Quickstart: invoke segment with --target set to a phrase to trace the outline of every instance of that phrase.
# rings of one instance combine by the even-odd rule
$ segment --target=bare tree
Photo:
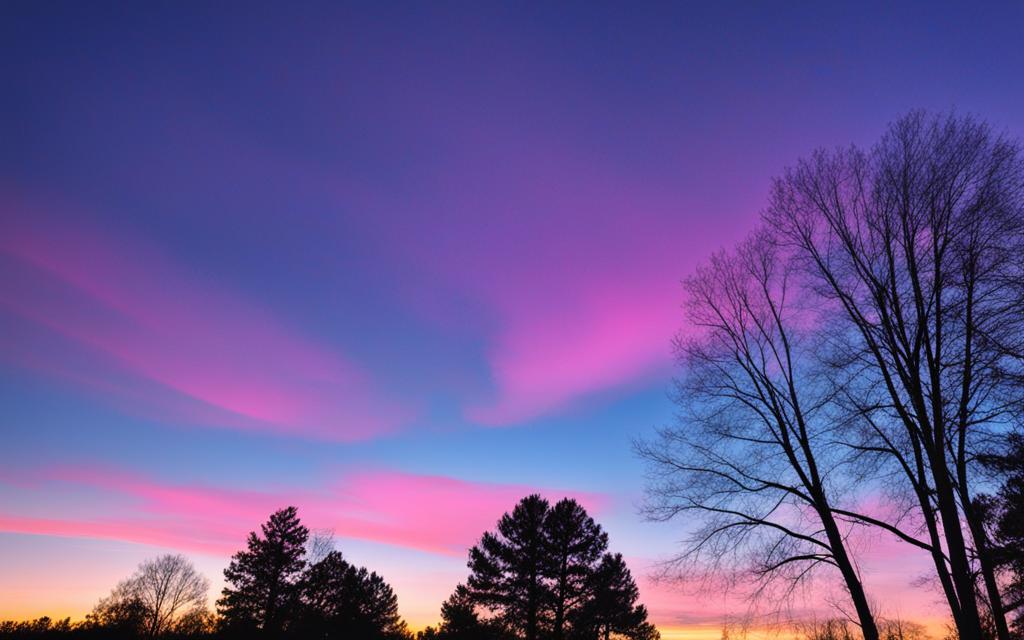
[[[788,267],[768,233],[758,233],[731,255],[719,253],[685,282],[691,333],[679,336],[675,349],[686,374],[678,381],[677,403],[682,411],[678,426],[661,430],[657,441],[637,443],[638,451],[651,465],[647,515],[663,520],[694,513],[702,524],[676,561],[682,566],[700,566],[707,570],[751,573],[759,586],[753,595],[763,595],[768,587],[782,582],[788,594],[817,568],[830,567],[841,576],[865,639],[878,640],[879,632],[854,561],[846,545],[844,525],[836,515],[841,489],[837,447],[831,446],[838,423],[830,411],[832,390],[807,370],[814,362],[800,328],[814,322],[809,311],[794,306]]]
[[[324,559],[332,552],[336,550],[335,541],[335,533],[333,529],[326,528],[312,531],[306,544],[306,560],[307,564],[312,565]]]
[[[138,611],[140,632],[153,639],[174,630],[181,622],[205,618],[208,587],[208,580],[198,572],[184,556],[168,554],[143,562],[132,576],[118,584],[109,597],[102,600],[94,614],[97,619],[119,619],[125,616],[119,612]]]
[[[883,640],[926,640],[930,637],[923,625],[896,617],[896,618],[884,620],[881,624]]]
[[[848,621],[844,619],[828,619],[823,621],[813,620],[803,622],[795,626],[799,636],[805,640],[856,640],[855,635],[851,629]],[[895,640],[887,636],[886,640]]]
[[[836,311],[821,327],[832,349],[823,350],[837,405],[844,411],[850,428],[842,442],[874,470],[893,470],[922,530],[961,639],[981,639],[983,610],[986,601],[1000,640],[1009,636],[983,521],[974,503],[976,457],[999,441],[1011,427],[1020,405],[1021,356],[1024,352],[1024,167],[1019,146],[970,117],[930,117],[917,111],[896,122],[870,153],[854,149],[816,153],[776,182],[765,220],[796,256],[819,307]],[[852,517],[857,522],[882,525],[899,536],[896,526]]]

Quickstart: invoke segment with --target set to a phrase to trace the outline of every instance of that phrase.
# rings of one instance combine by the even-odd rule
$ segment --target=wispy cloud
[[[358,539],[445,555],[461,555],[523,496],[536,491],[554,500],[567,495],[579,499],[590,510],[598,513],[607,502],[602,495],[507,484],[483,483],[442,476],[419,475],[387,470],[364,470],[335,477],[318,490],[289,489],[243,490],[195,484],[162,483],[143,475],[102,467],[59,467],[28,474],[15,481],[20,488],[65,495],[73,488],[94,490],[93,517],[39,517],[12,506],[0,513],[0,530],[49,535],[94,537],[160,545],[179,549],[213,553],[228,553],[242,547],[246,532],[253,530],[273,511],[288,505],[297,506],[305,523],[314,528],[331,528],[338,537]],[[11,478],[0,482],[15,483]]]
[[[451,318],[461,311],[464,299],[470,299],[478,321],[465,324],[476,333],[489,375],[490,389],[464,397],[463,412],[471,422],[488,425],[512,425],[564,410],[583,399],[666,376],[671,367],[671,339],[682,323],[680,279],[707,248],[708,240],[723,242],[734,232],[721,221],[683,215],[688,202],[682,193],[655,187],[629,167],[611,166],[553,138],[529,132],[511,139],[482,127],[439,162],[433,179],[413,203],[382,195],[374,217],[365,230],[394,261],[412,265],[418,287],[407,296],[431,318]],[[497,169],[483,159],[480,148],[508,163]],[[443,298],[451,297],[455,311],[445,313]]]
[[[28,222],[45,216],[9,198],[0,202],[8,222],[0,226],[0,253],[11,273],[0,288],[0,306],[51,334],[28,344],[6,345],[4,350],[24,365],[162,418],[335,440],[356,440],[396,430],[413,412],[386,396],[362,369],[335,349],[304,337],[271,312],[210,280],[207,274],[187,270],[138,239],[63,223],[46,225]],[[61,337],[69,349],[54,350],[53,334]]]

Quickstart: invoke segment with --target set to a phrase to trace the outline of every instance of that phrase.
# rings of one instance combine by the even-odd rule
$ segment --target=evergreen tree
[[[299,583],[300,601],[300,613],[297,621],[292,630],[301,636],[323,638],[333,637],[332,627],[338,626],[346,598],[346,577],[351,567],[339,551],[330,551],[319,561],[308,566]]]
[[[459,584],[453,593],[442,605],[441,609],[442,623],[439,628],[430,630],[434,635],[424,634],[428,638],[437,638],[437,640],[498,640],[511,637],[504,629],[500,621],[496,619],[482,620],[477,611],[475,599],[471,591],[464,584]]]
[[[564,639],[568,615],[585,601],[589,579],[602,555],[607,550],[608,536],[577,501],[565,497],[553,506],[547,515],[544,528],[546,551],[546,576],[551,580],[553,617],[553,639],[560,640]]]
[[[357,623],[356,628],[365,629],[365,635],[355,637],[396,639],[408,637],[409,633],[405,623],[398,614],[397,597],[392,589],[380,575],[361,567],[357,569],[353,568],[349,571],[349,581],[355,594],[350,604],[353,618]]]
[[[589,577],[588,584],[589,598],[575,613],[573,637],[583,639],[623,637],[633,640],[651,640],[659,637],[658,631],[647,621],[647,609],[638,603],[639,593],[635,582],[621,555],[606,553]]]
[[[1010,434],[1004,451],[999,454],[982,456],[982,462],[988,469],[1001,477],[1004,483],[996,495],[979,497],[976,507],[984,514],[992,548],[992,556],[1004,579],[1003,608],[1007,616],[1012,622],[1014,632],[1017,637],[1024,638],[1024,434]]]
[[[481,624],[472,594],[465,585],[459,584],[451,596],[441,606],[442,626],[442,637],[448,640],[469,640],[481,637]]]
[[[248,535],[247,550],[236,553],[224,573],[227,584],[217,605],[226,629],[251,635],[258,631],[268,638],[280,636],[296,603],[297,590],[296,585],[305,565],[303,557],[309,530],[300,523],[295,506],[272,513],[269,520],[261,526],[262,536],[253,531]]]
[[[389,585],[379,575],[349,564],[338,551],[331,551],[324,558],[307,569],[300,583],[302,611],[294,629],[298,635],[304,638],[375,640],[408,637],[408,632],[398,613],[397,598]]]
[[[637,587],[621,556],[606,553],[608,536],[576,501],[566,498],[552,506],[537,494],[522,500],[499,520],[496,532],[485,532],[479,544],[470,550],[468,588],[463,591],[461,585],[445,604],[443,616],[453,621],[431,631],[437,639],[448,640],[445,629],[470,628],[477,619],[475,605],[484,606],[496,615],[481,624],[473,638],[500,637],[506,632],[524,640],[555,639],[593,640],[599,638],[623,637],[632,640],[648,640],[659,637],[657,631],[647,620],[647,611],[638,601]]]
[[[538,495],[531,495],[521,500],[510,514],[505,513],[497,524],[497,531],[485,533],[479,544],[471,549],[468,565],[471,571],[468,581],[469,588],[477,602],[495,612],[501,621],[510,628],[520,632],[526,640],[537,640],[548,625],[550,618],[548,605],[552,599],[552,592],[545,578],[547,564],[544,525],[550,508],[548,502]]]

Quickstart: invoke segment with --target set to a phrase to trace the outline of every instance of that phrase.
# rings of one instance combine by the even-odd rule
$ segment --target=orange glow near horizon
[[[115,543],[67,539],[89,558],[80,572],[66,572],[59,581],[44,573],[28,574],[17,589],[0,584],[0,620],[29,620],[46,616],[56,620],[69,618],[73,621],[82,620],[96,602],[131,570],[131,563],[113,559],[125,553]],[[737,612],[721,611],[721,621],[686,624],[675,622],[674,606],[680,605],[714,614],[717,608],[709,599],[681,595],[669,590],[654,588],[647,580],[641,580],[641,601],[648,604],[652,621],[658,628],[664,640],[720,640],[727,619]],[[424,593],[424,583],[420,581],[409,582],[408,577],[394,572],[386,575],[398,595],[400,612],[414,632],[438,624],[440,603],[458,576],[440,575],[428,583],[430,593]],[[781,626],[737,628],[730,625],[730,639],[735,640],[787,640],[800,635]],[[212,610],[223,583],[219,573],[227,562],[224,557],[199,555],[191,557],[199,569],[211,579],[209,604]],[[902,616],[902,618],[922,625],[933,640],[939,640],[947,634],[946,621],[938,616]],[[136,546],[129,555],[130,559],[150,557],[159,550],[145,546]]]

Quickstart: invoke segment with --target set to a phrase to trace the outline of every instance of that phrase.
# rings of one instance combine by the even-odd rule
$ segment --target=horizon
[[[331,530],[345,558],[382,575],[396,591],[401,615],[415,631],[439,622],[441,603],[467,575],[467,550],[526,494],[576,498],[609,533],[609,550],[625,555],[653,621],[665,639],[715,639],[746,605],[732,594],[696,594],[692,585],[654,580],[659,564],[677,554],[691,524],[648,522],[640,513],[647,469],[632,445],[675,421],[673,337],[688,334],[682,282],[718,250],[734,246],[757,227],[775,178],[819,148],[870,147],[896,119],[915,109],[975,115],[1015,140],[1024,137],[1024,63],[1024,4],[851,3],[842,5],[557,4],[339,3],[220,5],[7,2],[0,10],[0,44],[7,87],[0,101],[0,562],[0,619],[82,618],[144,559],[182,552],[211,580],[211,607],[230,557],[274,510],[293,504],[311,530]],[[873,533],[854,536],[868,592],[886,616],[919,622],[939,639],[949,615],[939,590],[914,585],[930,568],[929,555]],[[836,583],[810,587],[796,607],[804,617],[829,617]]]

